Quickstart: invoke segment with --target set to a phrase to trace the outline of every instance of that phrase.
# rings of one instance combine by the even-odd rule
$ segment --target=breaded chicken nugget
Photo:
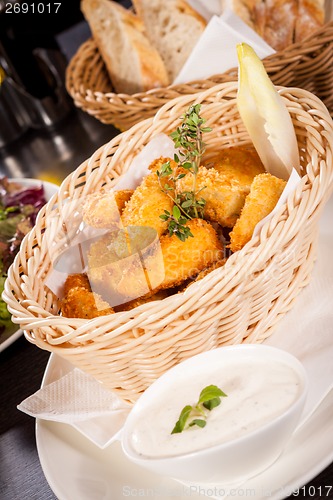
[[[98,294],[88,291],[84,288],[80,287],[76,287],[69,290],[69,291],[62,301],[61,306],[61,311],[63,316],[73,318],[78,318],[89,319],[114,313],[114,311]]]
[[[134,264],[123,277],[118,286],[118,292],[129,300],[142,296],[147,294],[147,284],[155,283],[155,287],[150,287],[152,292],[177,286],[189,278],[197,275],[201,270],[222,259],[224,255],[222,244],[219,239],[216,232],[210,223],[202,219],[191,219],[187,224],[193,236],[182,241],[175,235],[164,235],[160,237],[160,244],[164,263],[158,262],[155,254],[146,256],[144,260],[145,275],[143,280],[139,268]],[[159,282],[163,270],[164,278]],[[162,263],[164,269],[160,268]]]
[[[204,165],[200,167],[197,176],[196,188],[199,192],[198,197],[202,197],[206,202],[204,215],[207,220],[218,222],[221,226],[232,228],[236,221],[244,204],[246,195],[250,192],[250,187],[254,177],[260,173],[266,172],[264,167],[254,147],[250,146],[239,146],[229,148],[219,154]],[[178,182],[178,191],[187,191],[191,190],[193,182],[193,176],[189,172],[185,177]]]
[[[203,165],[208,168],[212,166],[216,170],[225,177],[233,180],[233,182],[237,183],[241,186],[247,187],[248,191],[255,176],[266,171],[261,161],[259,156],[254,147],[250,145],[248,146],[242,145],[244,146],[239,146],[231,147],[222,151],[207,164]]]
[[[152,173],[147,175],[136,189],[130,199],[127,203],[122,214],[122,221],[125,226],[146,226],[154,228],[160,236],[167,230],[167,222],[163,221],[159,216],[163,214],[164,210],[171,211],[173,206],[173,202],[169,196],[162,191],[156,171],[161,169],[163,164],[169,161],[172,169],[177,165],[174,161],[169,158],[165,158],[161,157],[153,162],[150,166]],[[169,182],[166,177],[163,182]]]
[[[132,279],[139,280],[144,288],[141,296],[150,293],[155,283],[147,283],[145,266],[144,265],[147,255],[154,255],[154,264],[155,268],[153,278],[157,279],[159,284],[163,278],[163,261],[160,246],[159,237],[155,229],[145,226],[128,226],[122,230],[110,232],[102,236],[91,244],[87,255],[88,269],[88,274],[93,291],[101,295],[111,306],[115,306],[139,297],[138,295],[124,298],[118,291],[118,285],[122,280],[124,276],[128,276],[129,270],[133,267],[137,268],[135,277],[129,276],[130,286],[136,286]]]
[[[100,191],[87,196],[82,209],[83,220],[89,225],[96,228],[104,228],[121,227],[121,215],[126,203],[133,194],[133,190],[124,190],[116,191],[111,190],[107,191]]]
[[[164,280],[160,288],[168,288],[178,285],[186,279],[196,275],[202,270],[215,262],[223,258],[223,247],[214,229],[210,223],[202,219],[193,219],[186,223],[194,237],[189,237],[183,242],[176,236],[162,236],[160,240],[164,262],[165,274]]]
[[[61,312],[64,317],[78,318],[91,319],[95,317],[114,313],[114,311],[107,302],[106,302],[97,294],[92,292],[90,286],[88,278],[86,274],[74,274],[67,277],[64,287],[64,297],[61,302]]]
[[[88,277],[86,273],[74,273],[76,274],[72,274],[68,275],[64,284],[63,292],[65,296],[72,288],[81,287],[79,288],[84,288],[89,291],[90,291],[90,285]]]
[[[248,185],[243,185],[229,177],[219,173],[215,168],[207,168],[200,165],[197,175],[196,189],[198,193],[198,198],[202,198],[206,201],[204,212],[205,219],[219,223],[222,227],[233,227],[236,221],[239,216],[249,190]],[[193,183],[193,174],[189,173],[178,181],[178,191],[191,191]]]
[[[122,214],[126,204],[134,193],[134,190],[126,189],[128,190],[123,189],[125,190],[114,191],[114,194],[117,205],[120,212]]]
[[[254,230],[257,223],[265,217],[272,211],[281,195],[287,182],[268,173],[256,175],[252,183],[250,193],[246,198],[245,203],[240,216],[230,234],[230,248],[232,252],[239,250],[251,239]]]

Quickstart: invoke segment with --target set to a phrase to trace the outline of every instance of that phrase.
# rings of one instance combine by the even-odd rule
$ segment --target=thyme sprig
[[[160,170],[157,170],[157,174],[162,191],[168,195],[172,200],[174,204],[172,213],[166,210],[159,217],[168,223],[168,230],[170,236],[174,234],[183,242],[189,237],[194,237],[190,230],[185,224],[193,218],[203,218],[204,214],[205,202],[203,198],[198,196],[202,189],[196,191],[197,175],[200,164],[201,158],[205,151],[205,144],[202,138],[203,133],[211,131],[211,127],[204,127],[206,120],[200,116],[201,105],[197,104],[189,107],[188,111],[181,117],[182,123],[170,136],[173,140],[178,152],[174,157],[177,167],[173,169],[169,161],[163,164]],[[178,181],[185,176],[189,171],[193,176],[192,189],[189,191],[179,191],[177,188]]]

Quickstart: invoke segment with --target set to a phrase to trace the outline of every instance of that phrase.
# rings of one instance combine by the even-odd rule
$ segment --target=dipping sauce
[[[146,457],[158,458],[182,455],[237,439],[250,433],[279,417],[299,396],[302,390],[302,384],[298,374],[285,362],[261,359],[250,360],[245,358],[237,361],[219,363],[215,361],[204,372],[197,376],[186,374],[177,381],[160,391],[151,404],[138,414],[130,436],[131,444],[136,453]],[[212,409],[208,414],[205,427],[201,428],[194,426],[176,434],[170,434],[184,406],[196,404],[201,390],[209,385],[215,385],[228,395],[221,399],[220,405]]]

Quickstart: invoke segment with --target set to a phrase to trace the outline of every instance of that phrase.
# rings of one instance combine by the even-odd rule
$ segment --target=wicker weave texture
[[[237,80],[237,68],[232,69],[225,73],[213,76],[208,80],[193,81],[186,84],[172,85],[166,88],[153,89],[147,92],[130,95],[113,93],[112,85],[103,62],[94,41],[90,39],[82,45],[69,63],[66,73],[66,87],[76,106],[90,114],[105,124],[113,124],[121,130],[126,130],[143,119],[153,116],[161,106],[170,100],[179,96],[203,91],[217,84]],[[333,115],[333,20],[314,33],[304,42],[291,45],[288,49],[276,53],[264,59],[264,64],[271,79],[276,85],[301,87],[315,94],[325,103],[329,110]]]
[[[202,102],[201,111],[212,131],[206,134],[207,156],[231,145],[250,143],[238,112],[236,102],[237,83],[230,82],[212,87],[203,93],[179,97],[162,108],[156,116],[136,125],[128,131],[120,134],[100,149],[63,181],[59,191],[40,212],[35,227],[24,240],[6,281],[4,296],[14,320],[23,328],[27,339],[41,348],[56,353],[93,376],[126,399],[133,401],[159,376],[175,364],[195,354],[224,345],[246,342],[261,342],[269,336],[280,319],[291,307],[299,292],[309,281],[316,254],[318,220],[323,206],[330,195],[333,177],[333,122],[325,106],[313,95],[301,89],[279,88],[289,110],[296,130],[301,158],[302,178],[299,185],[279,211],[243,249],[229,257],[225,266],[214,271],[185,291],[162,300],[148,303],[131,310],[89,320],[65,318],[58,315],[59,301],[44,284],[58,254],[66,249],[69,234],[64,232],[64,223],[70,227],[80,223],[80,216],[75,209],[86,195],[99,190],[106,185],[112,187],[128,168],[136,154],[157,134],[174,130],[179,123],[179,118],[192,102]]]

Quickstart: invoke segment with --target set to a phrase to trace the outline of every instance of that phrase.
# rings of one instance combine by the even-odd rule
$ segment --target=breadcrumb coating
[[[121,214],[126,204],[133,194],[133,190],[125,190],[115,191],[112,190],[108,191],[100,191],[87,196],[82,209],[82,214],[84,222],[89,225],[96,228],[106,228],[119,227],[122,225],[121,220]]]
[[[209,168],[210,165],[216,169],[219,173],[227,178],[231,178],[233,182],[245,187],[249,190],[252,182],[255,176],[261,173],[265,173],[265,169],[258,154],[253,146],[249,145],[245,145],[243,146],[239,146],[231,147],[222,151],[207,164],[203,165]]]
[[[202,165],[198,170],[197,176],[196,189],[198,193],[198,198],[202,198],[206,201],[204,212],[204,216],[206,220],[217,222],[224,227],[233,227],[240,213],[245,201],[245,198],[249,191],[248,187],[234,181],[232,177],[220,174],[214,167],[208,169]],[[178,189],[181,191],[191,191],[193,183],[193,174],[189,172],[186,176],[179,180],[179,185]]]
[[[63,316],[71,318],[78,318],[89,319],[114,313],[114,311],[107,302],[102,299],[101,296],[91,291],[89,280],[86,274],[74,274],[67,277],[64,287],[64,296],[61,302],[61,312]]]
[[[230,248],[232,252],[242,249],[251,238],[256,225],[273,210],[287,182],[268,173],[264,173],[256,176],[252,183],[250,193],[246,198],[244,206],[238,219],[233,229],[230,233]]]
[[[156,171],[162,167],[163,163],[170,161],[171,168],[175,168],[177,164],[169,158],[165,158],[161,157],[150,165],[152,172],[145,177],[141,183],[135,190],[129,201],[127,202],[122,214],[122,221],[124,226],[147,226],[153,228],[157,231],[158,235],[162,235],[167,229],[167,222],[162,220],[159,216],[166,210],[172,212],[173,201],[166,193],[162,191]]]
[[[118,286],[118,292],[129,300],[147,294],[147,282],[152,293],[156,293],[156,291],[178,286],[189,278],[195,276],[202,270],[217,261],[222,259],[224,255],[223,245],[219,239],[215,230],[210,223],[202,219],[192,219],[187,224],[193,236],[182,241],[175,235],[164,235],[160,237],[160,246],[162,254],[163,262],[160,261],[160,256],[155,253],[149,255],[144,259],[144,263],[146,274],[144,280],[140,269],[137,265],[133,265],[123,277]],[[153,282],[154,286],[150,286]]]

